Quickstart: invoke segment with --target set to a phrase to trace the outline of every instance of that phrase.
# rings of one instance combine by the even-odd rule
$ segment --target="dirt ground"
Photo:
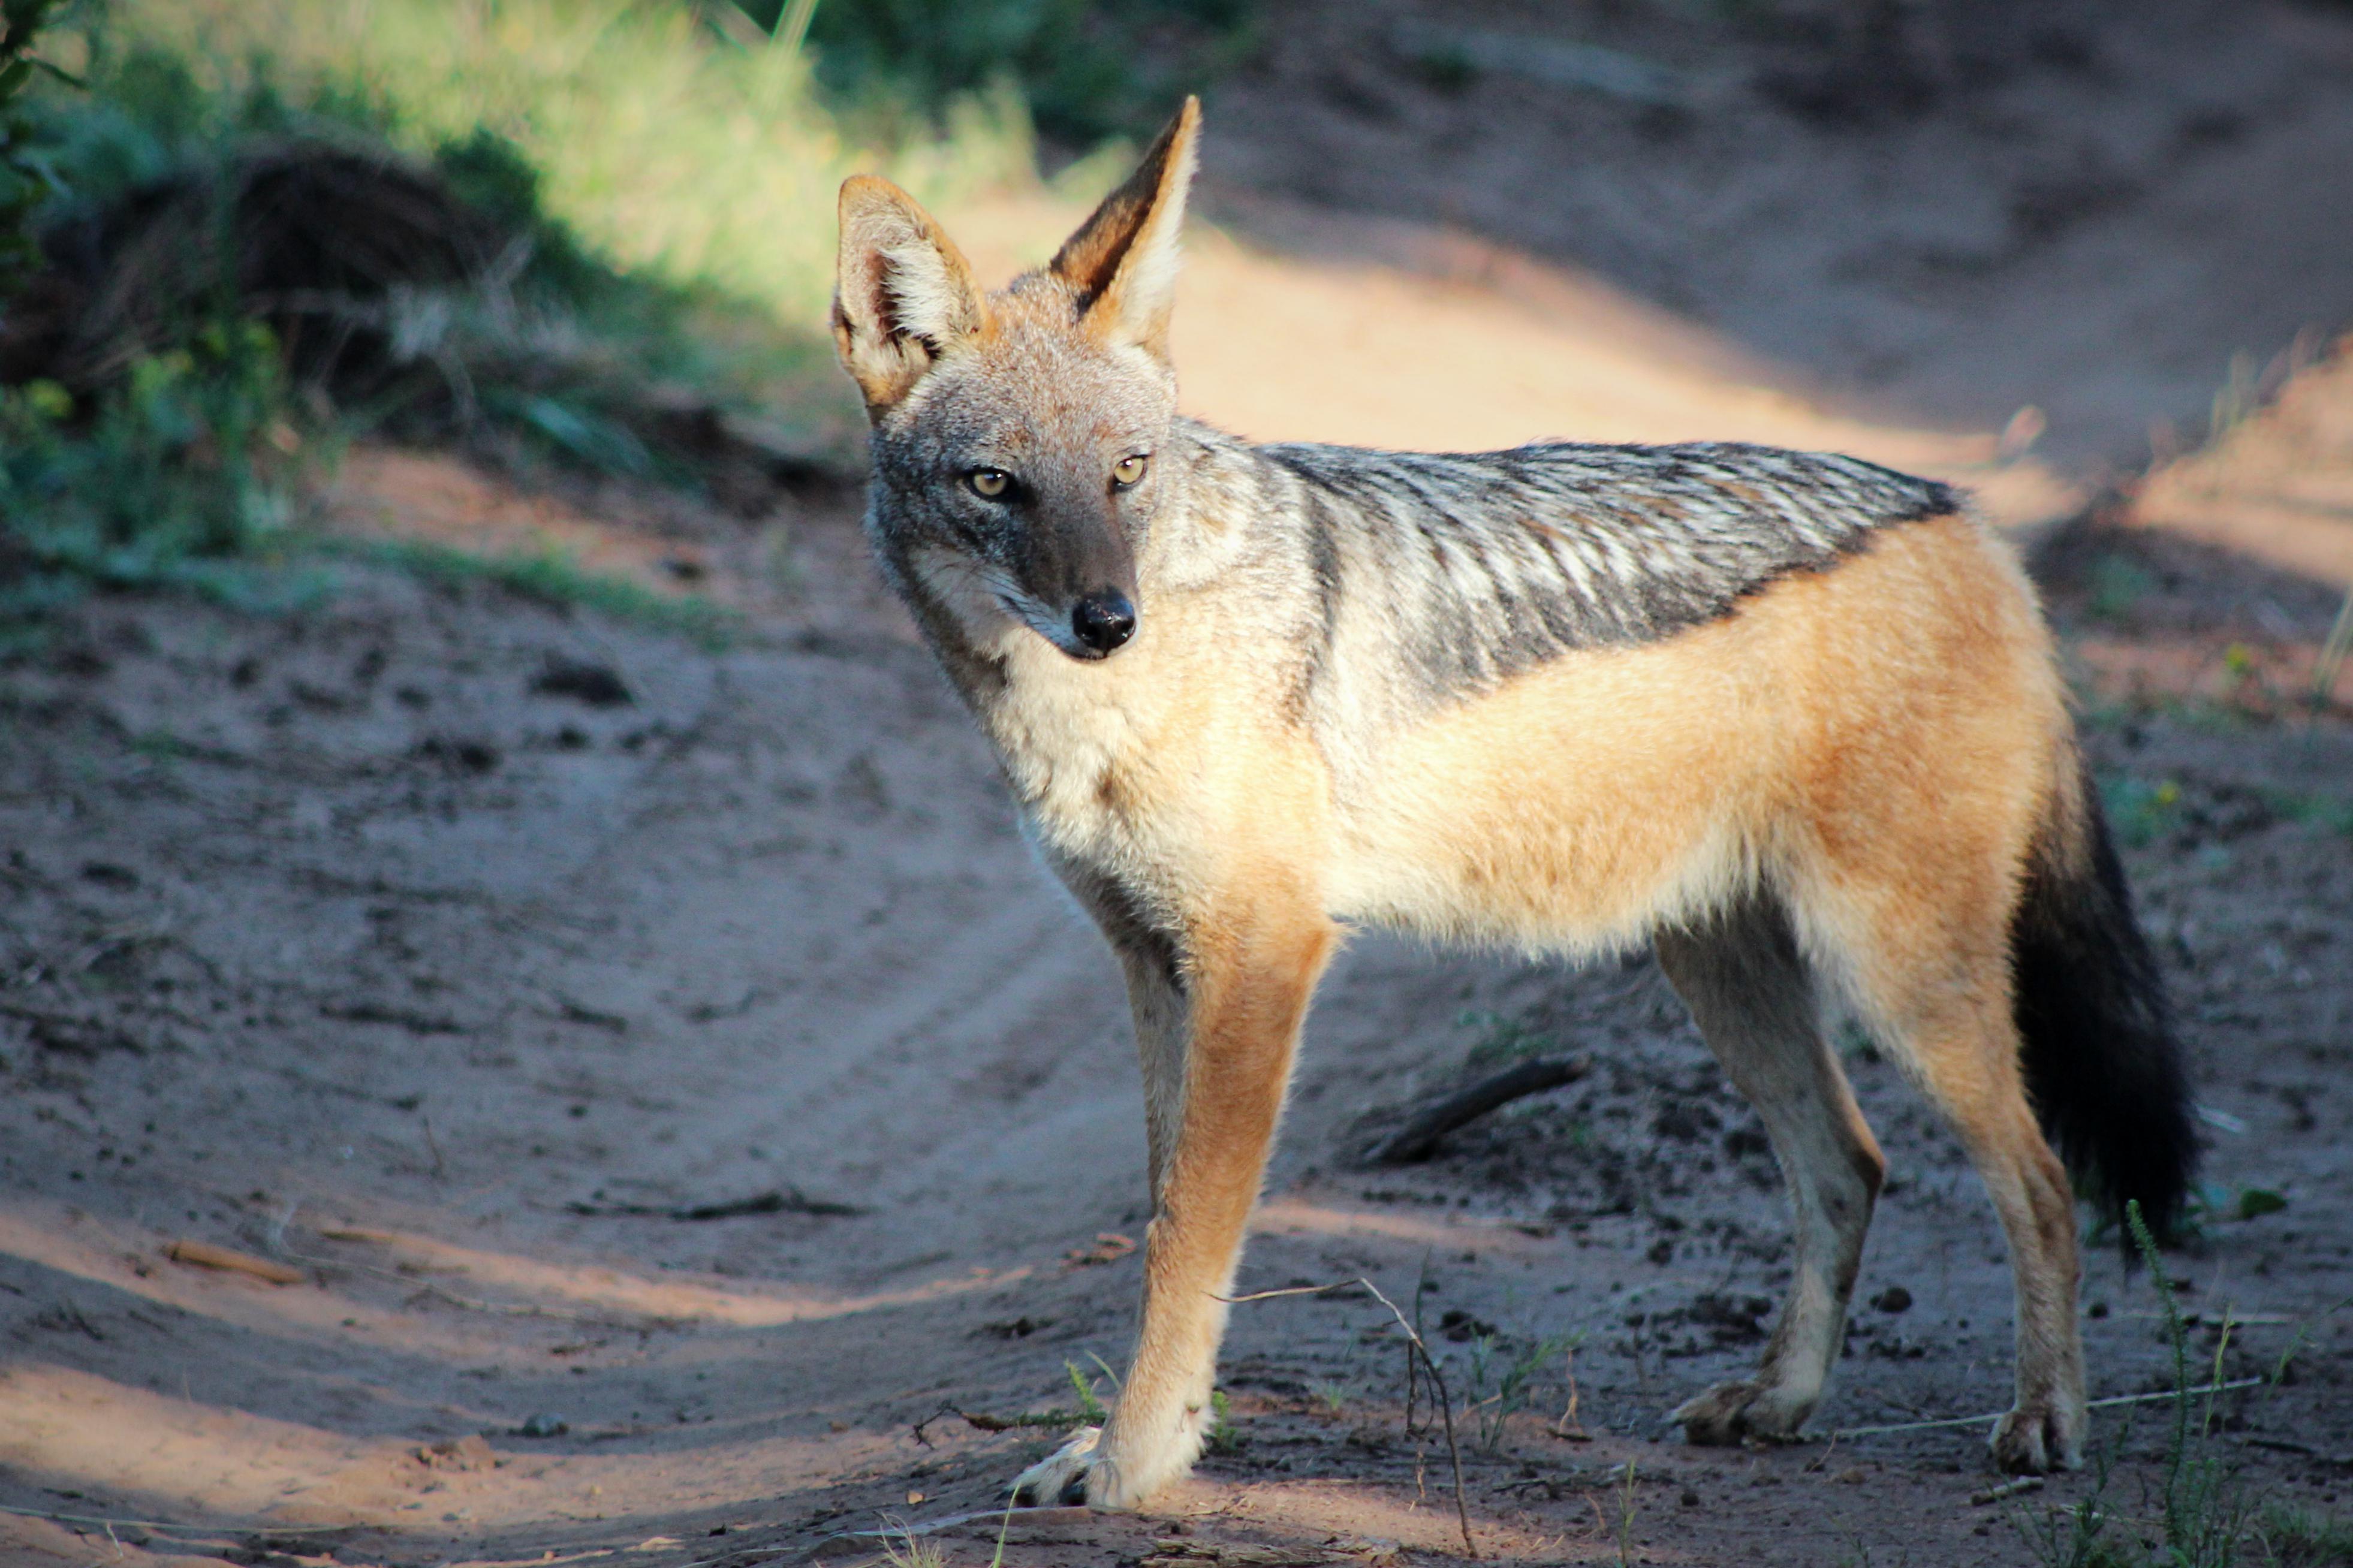
[[[1361,1291],[1242,1306],[1222,1365],[1231,1436],[1151,1517],[993,1513],[1003,1485],[1125,1353],[1144,1183],[1140,1102],[1113,965],[1026,852],[984,749],[863,563],[849,490],[804,493],[756,525],[628,492],[523,492],[429,455],[358,450],[331,502],[336,532],[504,549],[553,537],[606,573],[735,607],[723,642],[344,552],[332,595],[274,618],[140,598],[95,603],[0,679],[0,1560],[751,1564],[879,1558],[892,1521],[924,1526],[948,1563],[1016,1564],[1430,1563],[1463,1554],[1445,1442],[1408,1398],[1395,1321]],[[1850,447],[1988,483],[2036,548],[2135,881],[2175,988],[2211,1131],[2203,1233],[2168,1261],[2201,1374],[2287,1376],[2222,1395],[2209,1447],[2257,1504],[2353,1512],[2353,672],[2320,716],[2301,697],[2344,590],[2353,371],[2324,362],[2215,446],[2138,487],[2108,488],[2153,419],[2197,426],[2235,348],[2268,355],[2353,297],[2353,264],[2296,246],[2344,188],[2281,189],[2342,110],[2353,23],[2287,9],[2198,36],[2211,79],[2126,66],[2172,59],[2126,29],[2001,89],[2055,94],[2085,143],[2129,148],[2209,97],[2242,116],[2222,150],[2139,175],[2070,228],[1899,310],[1866,229],[2004,172],[1990,89],[1922,114],[1771,108],[1757,72],[1674,118],[1511,76],[1399,63],[1382,29],[1442,14],[1303,7],[1261,68],[1210,104],[1229,238],[1205,236],[1187,292],[1188,403],[1256,432],[1444,442],[1715,433]],[[1646,963],[1564,973],[1363,936],[1338,964],[1316,1011],[1243,1289],[1369,1279],[1430,1326],[1458,1399],[1465,1510],[1481,1556],[1513,1562],[1969,1564],[2034,1561],[2025,1531],[2103,1484],[2089,1475],[1989,1501],[1982,1427],[2008,1400],[2008,1279],[1992,1218],[1953,1143],[1860,1040],[1849,1068],[1894,1165],[1840,1378],[1806,1445],[1729,1452],[1683,1447],[1662,1413],[1754,1356],[1788,1268],[1777,1181],[1757,1131]],[[1594,1074],[1459,1135],[1428,1165],[1368,1170],[1359,1152],[1406,1110],[1516,1049],[1589,1049]],[[2094,1396],[2171,1386],[2157,1294],[2103,1238],[2084,1292]],[[2105,1500],[2135,1524],[2158,1508],[2168,1405],[2104,1410]],[[1768,171],[1815,147],[1821,191],[1709,205],[1707,173],[1743,135]],[[1630,7],[1583,35],[1717,81],[1725,71]],[[1638,166],[1659,215],[1583,221]],[[2023,403],[2050,411],[2047,463],[1996,434]],[[1032,254],[1053,237],[1015,204],[983,240]],[[1576,174],[1537,200],[1512,173],[1544,156]],[[231,1249],[287,1278],[204,1267],[187,1242]],[[2158,279],[2104,263],[2163,232]],[[1448,25],[1536,27],[1504,7],[1446,9]],[[2109,312],[2065,342],[2039,328],[2079,307]]]
[[[2353,184],[2343,178],[2353,137],[2353,32],[2340,5],[2194,0],[1976,0],[1968,5],[1754,5],[1743,28],[1712,6],[1547,0],[1335,1],[1284,6],[1261,62],[1214,99],[1204,162],[1212,209],[1278,243],[1294,237],[1279,215],[1252,223],[1266,195],[1443,226],[1576,267],[1870,414],[1994,429],[2028,404],[2048,418],[2044,447],[2071,468],[2139,468],[2152,452],[2202,435],[2211,401],[2243,353],[2258,376],[2306,330],[2353,326],[2346,282]]]

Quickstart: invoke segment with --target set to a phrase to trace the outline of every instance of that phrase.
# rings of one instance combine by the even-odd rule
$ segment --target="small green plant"
[[[2044,1568],[2232,1568],[2251,1538],[2264,1538],[2253,1520],[2253,1507],[2231,1464],[2213,1449],[2214,1401],[2223,1382],[2223,1362],[2232,1337],[2226,1316],[2202,1384],[2193,1384],[2187,1326],[2150,1231],[2137,1203],[2126,1204],[2126,1227],[2157,1291],[2172,1365],[2170,1411],[2158,1516],[2145,1522],[2156,1539],[2142,1542],[2106,1499],[2113,1463],[2129,1432],[2093,1453],[2093,1482],[2081,1501],[2038,1522],[2021,1516],[2021,1530]],[[2277,1382],[2304,1338],[2300,1332],[2271,1377]],[[2274,1563],[2293,1561],[2272,1552]]]
[[[894,1568],[947,1568],[947,1560],[940,1545],[934,1541],[915,1536],[910,1528],[901,1527],[895,1533],[884,1536],[881,1543],[885,1561]]]
[[[2244,1187],[2238,1192],[2235,1205],[2235,1215],[2238,1219],[2245,1221],[2284,1211],[2289,1205],[2286,1196],[2274,1190],[2258,1187]]]
[[[2160,589],[2160,580],[2145,565],[2126,555],[2113,552],[2101,555],[2091,566],[2087,610],[2092,618],[2111,624],[2127,620],[2140,602]]]
[[[2136,1202],[2126,1205],[2126,1220],[2134,1242],[2158,1293],[2174,1367],[2173,1427],[2168,1444],[2162,1522],[2168,1562],[2182,1568],[2229,1568],[2245,1532],[2250,1509],[2229,1466],[2208,1447],[2213,1422],[2213,1387],[2222,1383],[2222,1363],[2231,1338],[2228,1320],[2217,1340],[2204,1406],[2195,1411],[2186,1331],[2172,1283],[2163,1270],[2155,1240]]]
[[[2257,1522],[2253,1530],[2274,1568],[2353,1568],[2353,1523],[2278,1505],[2272,1506]]]
[[[233,602],[266,602],[273,589],[256,563],[282,549],[293,521],[304,442],[291,418],[274,342],[265,327],[238,323],[202,328],[186,348],[134,361],[121,385],[83,404],[52,382],[0,391],[0,619],[21,621],[98,588],[187,585]]]
[[[1326,1417],[1335,1419],[1345,1414],[1348,1399],[1348,1391],[1335,1382],[1324,1382],[1313,1386],[1309,1393]]]
[[[1476,1421],[1475,1446],[1490,1453],[1500,1451],[1512,1416],[1528,1407],[1536,1378],[1546,1366],[1572,1351],[1582,1336],[1548,1336],[1534,1342],[1497,1369],[1495,1337],[1482,1334],[1471,1342],[1471,1374],[1467,1400]]]
[[[2126,847],[2140,848],[2154,843],[2167,829],[2181,802],[2181,787],[2172,780],[2150,781],[2128,774],[2115,774],[2100,779],[2100,788],[2106,815],[2118,841]]]
[[[36,144],[33,123],[23,111],[23,98],[39,72],[72,80],[32,54],[34,45],[58,0],[0,0],[0,299],[5,299],[37,262],[38,251],[30,223],[37,209],[58,192],[60,184],[47,157]]]
[[[1618,1498],[1618,1514],[1615,1539],[1620,1563],[1625,1565],[1632,1564],[1632,1531],[1638,1510],[1636,1462],[1630,1458],[1625,1464]]]
[[[1079,1413],[1086,1422],[1100,1424],[1108,1418],[1109,1412],[1095,1393],[1092,1378],[1074,1362],[1066,1362],[1066,1371],[1073,1390]]]
[[[1530,1027],[1526,1018],[1511,1018],[1493,1010],[1472,1009],[1457,1016],[1456,1026],[1481,1031],[1467,1055],[1467,1064],[1473,1068],[1500,1066],[1546,1055],[1557,1047],[1555,1039]]]
[[[486,581],[512,593],[552,605],[585,607],[622,619],[687,637],[707,649],[719,652],[731,645],[739,627],[735,616],[724,607],[697,595],[670,596],[625,578],[588,570],[565,552],[553,548],[536,552],[483,555],[422,541],[328,542],[324,547],[445,582]]]
[[[1239,1452],[1242,1445],[1240,1434],[1231,1418],[1230,1400],[1222,1389],[1213,1389],[1211,1395],[1212,1419],[1205,1438],[1205,1447],[1208,1452],[1217,1455],[1229,1455]]]

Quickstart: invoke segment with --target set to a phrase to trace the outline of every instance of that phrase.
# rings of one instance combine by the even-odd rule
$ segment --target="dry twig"
[[[1541,1058],[1525,1061],[1477,1081],[1428,1106],[1401,1127],[1375,1143],[1365,1154],[1369,1163],[1379,1164],[1412,1163],[1430,1158],[1447,1134],[1513,1100],[1577,1081],[1591,1070],[1592,1058],[1583,1054],[1567,1058]]]
[[[1361,1277],[1321,1286],[1293,1287],[1222,1299],[1234,1305],[1284,1297],[1329,1294],[1353,1287],[1361,1287],[1390,1312],[1407,1336],[1413,1352],[1418,1352],[1423,1371],[1430,1378],[1443,1422],[1443,1427],[1451,1469],[1458,1520],[1467,1555],[1475,1561],[1480,1556],[1468,1518],[1466,1489],[1452,1418],[1451,1398],[1443,1375],[1421,1335],[1397,1305],[1366,1278]]]
[[[299,1284],[308,1278],[301,1269],[282,1263],[207,1243],[185,1238],[173,1241],[164,1248],[165,1258],[183,1264],[217,1270],[237,1272],[278,1285]]]

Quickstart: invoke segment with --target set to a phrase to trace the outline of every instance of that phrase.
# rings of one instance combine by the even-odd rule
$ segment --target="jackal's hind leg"
[[[1660,933],[1655,945],[1662,966],[1730,1079],[1758,1111],[1785,1176],[1793,1214],[1795,1268],[1790,1290],[1755,1376],[1717,1385],[1688,1401],[1672,1413],[1692,1442],[1708,1444],[1793,1437],[1813,1412],[1841,1347],[1844,1318],[1885,1163],[1822,1032],[1810,975],[1778,905],[1763,893],[1694,927]]]
[[[2015,1405],[1998,1423],[1991,1439],[1994,1459],[2005,1470],[2031,1474],[2080,1466],[2088,1421],[2082,1349],[2075,1315],[2080,1270],[2073,1190],[2066,1172],[2044,1139],[2025,1093],[2002,944],[2007,929],[1989,924],[1968,942],[1965,922],[1949,917],[1935,941],[1881,941],[1856,967],[1856,991],[1885,1044],[1947,1120],[1976,1167],[2002,1226],[2011,1258],[2016,1293]],[[1901,932],[1900,921],[1882,920],[1883,933]]]
[[[2017,1072],[2014,1028],[2005,1011],[1954,1007],[1948,1016],[1896,1037],[1915,1059],[1915,1068],[1961,1141],[1986,1187],[2003,1228],[2012,1263],[2016,1295],[2014,1405],[1998,1422],[1990,1440],[1993,1458],[2002,1470],[2030,1475],[2080,1467],[2089,1422],[2083,1353],[2075,1313],[2080,1274],[2074,1197],[2068,1175],[2038,1128]]]

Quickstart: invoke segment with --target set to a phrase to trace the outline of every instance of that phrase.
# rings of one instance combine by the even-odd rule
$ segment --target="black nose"
[[[1105,589],[1082,597],[1072,610],[1072,628],[1082,644],[1100,654],[1107,654],[1123,646],[1134,633],[1137,617],[1132,603],[1116,589]]]

